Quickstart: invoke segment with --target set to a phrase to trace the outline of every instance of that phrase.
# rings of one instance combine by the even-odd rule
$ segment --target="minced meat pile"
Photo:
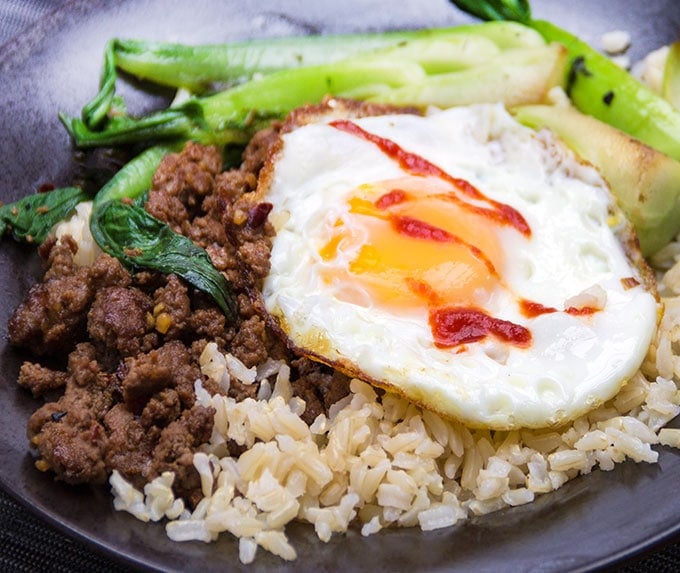
[[[245,151],[240,168],[223,171],[220,151],[189,142],[181,153],[167,155],[155,175],[145,208],[206,250],[214,264],[231,281],[238,304],[239,320],[230,325],[212,299],[175,276],[151,272],[130,272],[112,257],[102,253],[90,267],[77,266],[72,259],[78,245],[68,237],[59,242],[50,238],[38,249],[46,268],[44,279],[33,287],[11,317],[9,328],[10,343],[27,350],[36,358],[21,365],[18,383],[46,401],[28,421],[28,436],[38,455],[36,466],[68,483],[103,483],[114,469],[139,488],[167,470],[176,474],[173,490],[193,506],[201,499],[199,476],[192,464],[193,452],[211,437],[214,411],[195,404],[194,383],[199,378],[211,394],[222,390],[200,372],[199,357],[207,341],[216,342],[221,351],[230,352],[250,368],[270,358],[283,358],[290,362],[293,390],[307,402],[304,418],[308,423],[348,391],[348,378],[325,366],[293,356],[268,325],[252,289],[268,272],[272,228],[267,220],[268,206],[249,201],[270,148],[279,138],[280,124],[256,134]],[[228,394],[239,400],[257,394],[257,385],[242,385],[233,379]],[[230,444],[231,454],[239,455],[238,445]]]

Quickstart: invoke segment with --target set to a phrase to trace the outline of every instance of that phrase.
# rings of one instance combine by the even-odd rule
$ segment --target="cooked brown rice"
[[[607,471],[627,459],[652,464],[658,460],[657,444],[680,448],[680,430],[663,428],[680,410],[680,246],[675,242],[658,255],[654,262],[666,271],[660,277],[660,290],[665,309],[658,333],[642,368],[613,399],[565,427],[541,431],[529,430],[498,432],[471,429],[421,409],[394,394],[377,395],[372,387],[357,379],[351,381],[351,393],[308,426],[300,417],[306,404],[292,393],[287,364],[270,360],[250,370],[232,356],[219,354],[215,344],[207,344],[201,358],[202,372],[227,388],[232,377],[247,383],[261,382],[258,399],[235,400],[221,395],[210,396],[199,381],[194,385],[198,402],[216,408],[213,438],[193,457],[205,497],[191,513],[172,493],[173,474],[164,474],[138,492],[116,472],[110,478],[116,510],[124,510],[145,521],[166,520],[167,536],[176,541],[197,540],[210,542],[226,531],[239,538],[239,558],[244,564],[254,561],[259,546],[289,561],[297,556],[285,533],[286,524],[296,519],[312,523],[319,539],[325,542],[357,522],[364,537],[388,527],[414,527],[431,530],[450,526],[465,518],[531,502],[537,495],[557,489],[567,481],[596,468]],[[226,446],[228,439],[248,448],[237,458],[229,457]]]

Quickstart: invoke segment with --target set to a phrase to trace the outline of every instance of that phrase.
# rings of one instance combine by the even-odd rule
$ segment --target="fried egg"
[[[285,133],[260,183],[259,198],[272,204],[270,218],[276,229],[271,255],[271,268],[261,290],[267,313],[296,351],[399,394],[425,407],[474,427],[501,429],[550,427],[570,421],[612,398],[641,365],[656,329],[659,311],[656,293],[638,264],[630,262],[634,244],[622,244],[621,230],[627,228],[603,179],[548,133],[537,133],[517,123],[501,105],[477,105],[417,115],[384,115],[348,120],[319,119]]]

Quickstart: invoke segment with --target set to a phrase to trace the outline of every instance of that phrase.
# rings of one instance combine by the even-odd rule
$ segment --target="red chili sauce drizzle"
[[[449,348],[482,340],[491,334],[500,340],[521,348],[529,347],[533,339],[531,333],[527,328],[515,323],[490,316],[482,310],[471,308],[453,308],[431,309],[429,315],[429,322],[434,338],[435,346],[442,348]]]
[[[573,307],[568,307],[564,312],[573,316],[584,316],[591,315],[598,311],[598,309],[593,307],[583,307],[579,308]]]
[[[401,204],[408,200],[408,194],[404,191],[400,189],[394,189],[384,194],[374,203],[376,207],[381,210],[385,210],[395,205]]]
[[[538,303],[524,299],[520,299],[520,307],[521,311],[526,317],[531,318],[544,314],[559,312],[555,307],[547,307]],[[573,306],[565,309],[564,312],[573,316],[583,316],[592,315],[599,310],[596,308],[587,306],[578,308]]]
[[[438,348],[452,348],[479,341],[491,336],[520,348],[526,348],[532,344],[532,333],[525,327],[506,320],[495,318],[479,308],[455,307],[442,307],[442,302],[430,286],[422,281],[412,279],[407,281],[407,287],[427,300],[429,307],[429,321],[435,344]],[[330,126],[373,143],[386,155],[398,162],[401,168],[415,176],[435,176],[447,182],[464,195],[488,206],[484,207],[466,202],[456,193],[437,195],[442,199],[454,202],[463,208],[504,225],[509,225],[527,237],[531,237],[531,229],[522,215],[510,206],[488,198],[468,181],[450,175],[421,156],[404,150],[397,143],[366,131],[351,121],[345,120],[335,120]],[[420,220],[406,216],[392,215],[389,220],[394,229],[401,234],[418,239],[440,242],[456,242],[465,246],[476,257],[484,262],[490,273],[498,276],[495,267],[479,248],[466,242],[445,230]],[[409,199],[408,194],[401,189],[393,189],[376,200],[375,207],[386,210]],[[548,313],[558,312],[557,309],[520,298],[519,302],[522,313],[529,318]],[[591,314],[597,310],[589,307],[578,309],[571,307],[564,312],[574,315]]]
[[[520,299],[519,303],[522,314],[528,318],[532,318],[543,314],[547,314],[557,312],[559,311],[556,308],[552,307],[547,307],[539,303],[531,301],[524,299]]]
[[[337,120],[330,123],[330,126],[375,144],[383,153],[397,162],[404,170],[413,175],[420,176],[432,176],[437,177],[449,183],[464,195],[489,206],[490,208],[483,207],[466,202],[455,194],[446,195],[445,198],[472,212],[485,216],[502,224],[511,226],[528,238],[531,234],[531,229],[522,215],[516,210],[510,206],[487,197],[473,185],[464,179],[454,177],[426,159],[416,154],[407,151],[400,147],[397,143],[366,131],[356,124],[348,120]]]
[[[399,216],[393,215],[389,220],[394,230],[400,234],[413,238],[433,241],[438,242],[445,242],[456,243],[465,246],[471,254],[483,262],[490,274],[498,277],[498,274],[493,264],[479,248],[450,233],[445,230],[418,219],[406,216]]]

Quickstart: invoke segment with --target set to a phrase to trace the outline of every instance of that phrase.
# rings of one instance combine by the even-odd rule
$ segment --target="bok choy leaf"
[[[503,20],[514,21],[527,24],[531,21],[531,12],[529,0],[450,0],[460,9],[470,14],[483,20]]]

